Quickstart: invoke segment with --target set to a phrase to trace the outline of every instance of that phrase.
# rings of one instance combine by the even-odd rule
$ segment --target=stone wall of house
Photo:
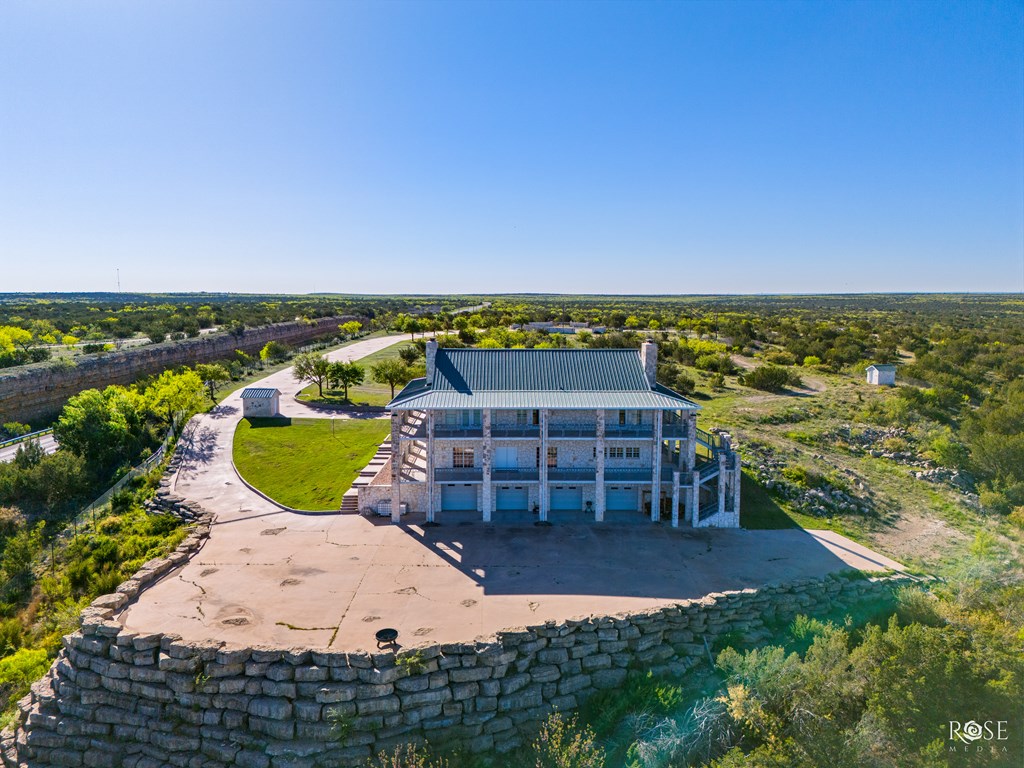
[[[237,348],[251,354],[258,352],[268,341],[274,340],[296,346],[337,332],[338,325],[356,318],[340,316],[315,319],[310,323],[296,321],[269,325],[245,330],[241,335],[218,333],[182,340],[125,349],[121,351],[76,357],[74,366],[67,367],[44,363],[0,371],[0,422],[14,420],[30,423],[54,415],[70,397],[85,389],[106,387],[111,384],[129,384],[144,376],[155,374],[176,366],[230,358]]]
[[[768,626],[877,597],[902,581],[898,578],[856,579],[834,576],[721,594],[628,614],[583,617],[506,630],[474,642],[426,645],[396,653],[293,648],[243,647],[185,641],[175,635],[129,633],[114,618],[130,589],[98,600],[83,613],[80,630],[64,638],[63,650],[47,674],[20,703],[16,731],[5,731],[0,744],[4,766],[179,766],[280,768],[357,765],[374,753],[408,742],[456,743],[470,750],[505,752],[525,742],[551,710],[574,710],[592,693],[619,687],[632,671],[678,674],[709,659],[711,641],[727,632],[751,643],[769,637]],[[174,569],[166,565],[158,563],[147,570],[160,575]]]

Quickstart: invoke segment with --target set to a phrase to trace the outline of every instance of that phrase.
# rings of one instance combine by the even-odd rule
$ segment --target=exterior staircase
[[[389,436],[380,444],[374,456],[353,482],[352,486],[343,494],[340,512],[344,514],[359,514],[358,499],[359,488],[369,485],[372,480],[387,463],[391,456],[391,440]]]

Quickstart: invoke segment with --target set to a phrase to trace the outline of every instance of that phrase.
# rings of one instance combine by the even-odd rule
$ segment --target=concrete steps
[[[391,441],[388,437],[378,448],[374,456],[360,472],[349,489],[343,495],[340,512],[344,514],[359,514],[358,493],[360,488],[369,485],[372,480],[387,463],[391,456]]]

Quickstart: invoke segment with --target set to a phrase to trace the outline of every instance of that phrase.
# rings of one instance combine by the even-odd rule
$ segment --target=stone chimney
[[[427,386],[433,386],[436,367],[436,358],[438,347],[438,342],[434,339],[429,339],[426,344],[425,349],[426,371],[425,376]]]
[[[657,344],[651,339],[647,339],[642,344],[640,350],[640,357],[642,362],[649,386],[654,389],[656,382],[657,358],[658,357]]]

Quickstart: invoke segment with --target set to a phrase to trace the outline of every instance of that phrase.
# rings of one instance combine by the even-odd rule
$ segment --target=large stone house
[[[390,514],[396,523],[405,510],[424,514],[427,522],[479,519],[486,521],[605,521],[641,516],[692,527],[739,527],[740,463],[727,434],[713,434],[696,428],[698,405],[656,382],[657,345],[649,341],[637,349],[440,349],[432,340],[426,346],[426,376],[407,385],[388,405],[391,416],[391,458],[369,485],[359,489],[359,507],[365,511]]]

